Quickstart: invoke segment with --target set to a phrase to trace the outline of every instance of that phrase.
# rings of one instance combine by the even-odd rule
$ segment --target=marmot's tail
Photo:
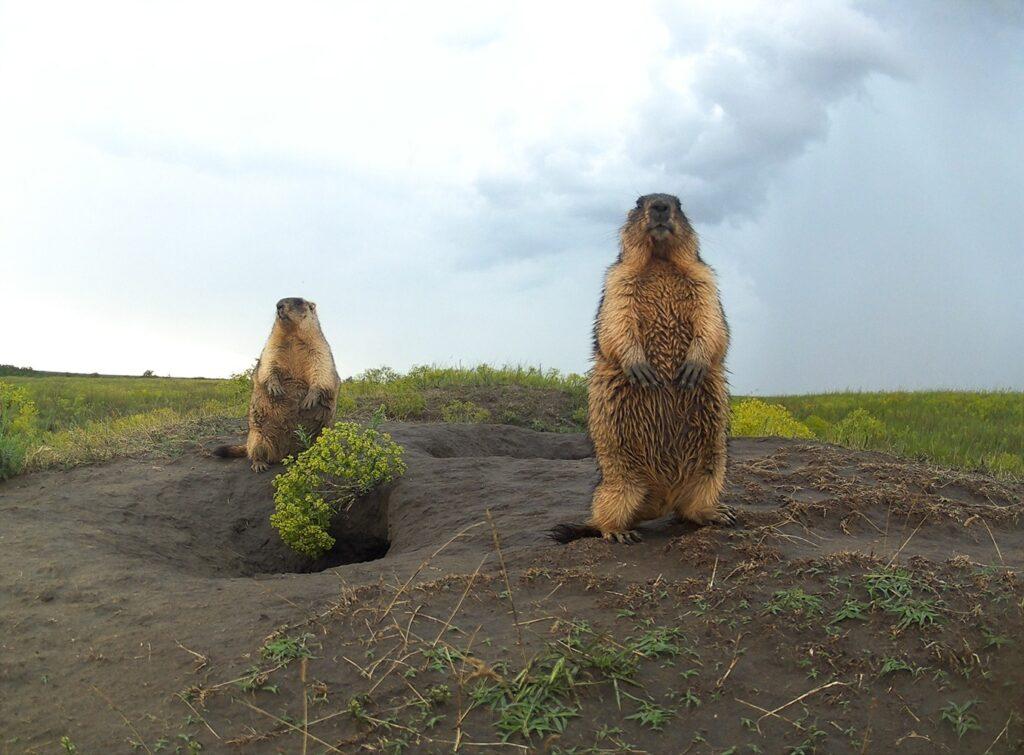
[[[212,455],[223,458],[241,458],[247,456],[246,445],[222,445],[212,449]]]
[[[598,528],[588,524],[560,523],[551,528],[548,533],[551,538],[557,542],[564,544],[578,539],[592,537],[601,537],[602,533]]]

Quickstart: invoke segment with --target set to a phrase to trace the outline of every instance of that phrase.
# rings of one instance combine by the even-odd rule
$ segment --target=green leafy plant
[[[315,638],[312,634],[307,633],[299,636],[282,636],[267,641],[261,649],[261,655],[264,659],[276,663],[287,663],[292,660],[305,657],[310,658],[312,654],[308,647],[308,643]]]
[[[504,743],[517,734],[528,740],[535,735],[559,734],[564,732],[570,719],[579,715],[579,706],[572,701],[572,691],[580,668],[565,657],[553,652],[531,662],[512,678],[502,677],[498,683],[481,682],[471,690],[470,695],[474,705],[488,705],[497,715],[496,727]]]
[[[814,438],[814,433],[805,425],[794,418],[785,407],[777,404],[769,404],[759,399],[746,399],[737,404],[733,409],[731,431],[734,436],[774,436],[809,439]]]
[[[801,615],[815,613],[819,614],[823,612],[823,602],[820,596],[806,593],[798,587],[775,591],[771,600],[765,604],[765,611],[774,615],[782,613],[792,613]]]
[[[951,701],[945,707],[940,710],[940,720],[947,722],[953,727],[960,739],[967,733],[973,730],[980,730],[981,727],[976,716],[968,711],[977,704],[978,700],[969,700],[959,705]]]
[[[287,544],[297,551],[312,558],[317,558],[331,549],[336,541],[328,532],[332,518],[340,511],[346,510],[357,500],[379,486],[391,482],[405,472],[402,448],[385,433],[353,423],[343,423],[324,429],[313,445],[295,457],[287,457],[284,461],[286,469],[274,479],[275,512],[269,520]]]
[[[20,472],[24,465],[26,455],[36,432],[36,423],[37,409],[26,390],[6,382],[0,381],[0,480],[12,477]]]
[[[848,598],[844,602],[842,606],[836,614],[830,624],[835,624],[847,620],[855,619],[858,620],[867,620],[864,611],[870,607],[862,602],[852,598]]]
[[[880,608],[897,617],[897,629],[904,629],[911,626],[921,627],[938,623],[940,619],[939,606],[934,599],[914,597],[915,579],[903,569],[892,568],[880,570],[864,575],[864,582],[873,607]]]
[[[674,715],[672,711],[667,709],[652,702],[641,700],[630,695],[626,695],[640,703],[638,710],[634,713],[625,717],[628,720],[634,720],[643,725],[655,731],[662,731],[665,725]]]

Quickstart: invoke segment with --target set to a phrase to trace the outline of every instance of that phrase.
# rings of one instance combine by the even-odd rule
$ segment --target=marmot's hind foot
[[[628,530],[620,532],[605,532],[602,536],[606,541],[624,544],[630,544],[642,542],[641,534],[635,530]]]
[[[707,520],[707,524],[716,524],[729,527],[734,527],[737,523],[737,516],[734,508],[723,504],[719,504],[715,512],[710,515]]]

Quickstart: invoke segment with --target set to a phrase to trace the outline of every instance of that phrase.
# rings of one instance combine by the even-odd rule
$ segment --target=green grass
[[[245,391],[235,381],[214,379],[108,377],[81,376],[77,377],[27,377],[13,376],[0,379],[25,389],[38,409],[37,425],[42,432],[50,432],[83,426],[91,421],[116,419],[162,409],[169,409],[183,415],[215,407],[242,416],[247,398]]]
[[[1024,392],[1004,391],[979,392],[939,391],[863,393],[857,392],[768,397],[764,401],[785,407],[794,418],[808,426],[820,438],[829,439],[829,432],[856,409],[863,409],[885,427],[882,437],[868,439],[864,446],[932,462],[944,466],[966,469],[986,469],[997,474],[1024,475]]]
[[[1008,478],[1024,478],[1024,392],[934,392],[840,393],[734,399],[734,434],[776,434],[878,450],[954,468],[985,471]],[[242,419],[245,413],[249,389],[245,378],[233,380],[20,374],[0,378],[25,390],[37,409],[32,447],[24,463],[26,469],[71,465],[144,452],[149,444],[157,444],[205,429],[216,419]],[[404,375],[382,366],[343,381],[338,400],[338,418],[367,419],[375,414],[396,420],[507,423],[548,431],[583,431],[586,417],[586,377],[537,367],[480,365],[473,367],[417,366]]]

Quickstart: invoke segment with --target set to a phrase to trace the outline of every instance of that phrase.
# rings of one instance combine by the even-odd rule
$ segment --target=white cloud
[[[238,368],[237,355],[259,351],[269,308],[283,294],[318,298],[342,364],[350,371],[386,360],[399,368],[420,360],[533,360],[576,370],[585,368],[589,326],[603,268],[615,255],[616,228],[638,193],[677,192],[709,244],[742,345],[745,323],[762,319],[771,299],[749,260],[713,243],[734,226],[755,227],[774,186],[815,145],[827,145],[834,114],[875,83],[908,75],[915,33],[874,7],[835,0],[805,2],[514,3],[495,10],[479,2],[391,3],[384,6],[311,2],[261,6],[257,3],[25,3],[0,5],[0,247],[5,301],[14,308],[47,303],[30,332],[7,333],[0,360],[66,369],[225,373]],[[91,324],[89,348],[68,347],[67,317]],[[169,346],[137,358],[123,346],[142,332]]]

